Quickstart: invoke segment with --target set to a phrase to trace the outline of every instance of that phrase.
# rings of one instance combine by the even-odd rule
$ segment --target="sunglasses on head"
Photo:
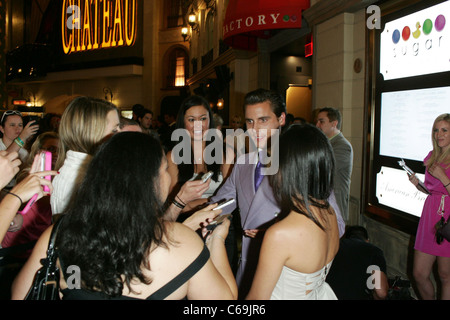
[[[9,110],[4,112],[1,119],[0,124],[3,123],[5,117],[7,116],[14,115],[18,115],[22,117],[22,115],[19,111],[13,110]]]

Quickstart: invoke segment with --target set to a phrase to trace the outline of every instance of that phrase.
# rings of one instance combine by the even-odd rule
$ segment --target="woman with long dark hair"
[[[258,265],[248,299],[337,299],[329,285],[325,283],[325,278],[339,247],[339,231],[335,212],[327,200],[332,192],[333,184],[334,162],[333,152],[326,136],[318,129],[311,125],[292,125],[280,136],[279,159],[279,171],[269,179],[281,209],[280,221],[273,225],[266,231],[260,253]]]
[[[61,293],[65,299],[184,299],[230,299],[236,297],[236,285],[227,259],[223,239],[227,236],[229,221],[217,227],[204,244],[201,238],[192,230],[181,224],[164,220],[164,204],[168,195],[171,178],[167,171],[167,162],[161,143],[152,136],[135,132],[123,132],[115,135],[102,145],[91,161],[83,181],[69,204],[59,228],[56,244],[61,270]],[[49,229],[38,242],[30,258],[16,280],[12,298],[22,299],[27,293],[41,258],[45,256],[50,233]],[[78,266],[81,277],[81,289],[70,289],[66,281],[70,274],[66,274],[69,266]],[[211,212],[216,204],[206,207],[203,211]]]
[[[169,163],[169,172],[172,178],[171,190],[171,194],[177,193],[184,184],[193,180],[198,180],[204,174],[210,171],[214,172],[212,177],[203,185],[205,189],[200,197],[205,198],[212,196],[222,183],[228,176],[231,171],[231,166],[229,162],[225,160],[225,153],[223,149],[223,138],[219,130],[215,128],[212,111],[207,100],[200,96],[190,96],[184,100],[180,107],[177,117],[176,126],[177,130],[172,137],[183,137],[167,155]],[[193,199],[182,199],[186,203]],[[196,207],[191,203],[190,208]],[[194,187],[200,188],[203,186],[199,185]],[[220,147],[214,149],[214,145]],[[183,134],[178,136],[177,133]],[[187,157],[185,152],[189,154]]]

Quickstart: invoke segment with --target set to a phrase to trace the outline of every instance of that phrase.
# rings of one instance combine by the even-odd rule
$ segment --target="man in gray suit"
[[[334,190],[341,213],[345,221],[348,221],[349,215],[349,208],[350,187],[353,162],[353,151],[352,146],[349,141],[345,138],[340,130],[342,125],[342,119],[341,114],[338,109],[328,107],[321,108],[317,116],[317,121],[316,125],[329,139],[334,152],[336,169],[334,179]]]
[[[239,288],[239,298],[245,298],[251,286],[257,265],[264,232],[269,226],[275,222],[280,211],[268,179],[267,174],[276,174],[277,153],[276,140],[281,128],[285,124],[286,110],[285,102],[279,94],[263,89],[258,89],[247,94],[244,103],[245,120],[249,135],[258,149],[238,157],[231,174],[222,186],[210,200],[210,203],[232,198],[237,199],[235,203],[223,208],[222,214],[232,213],[238,206],[243,232],[241,258],[236,277]],[[255,170],[259,158],[266,167],[266,171],[259,186],[255,186]],[[337,213],[340,233],[344,233],[345,225],[340,214],[333,193],[329,201]]]

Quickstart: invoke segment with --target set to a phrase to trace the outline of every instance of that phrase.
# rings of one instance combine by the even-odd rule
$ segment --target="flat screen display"
[[[386,92],[381,93],[381,106],[380,147],[379,154],[385,156],[422,161],[432,148],[431,132],[433,123],[437,116],[444,113],[450,112],[450,87],[439,87],[434,88]]]

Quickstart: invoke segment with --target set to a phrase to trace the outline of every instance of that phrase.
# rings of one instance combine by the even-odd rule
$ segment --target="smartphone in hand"
[[[202,182],[205,183],[208,179],[212,177],[213,173],[213,171],[210,171],[206,173],[201,177]]]
[[[202,180],[204,184],[207,180],[208,182],[209,177],[210,179],[214,173],[215,172],[210,171],[206,173],[202,176],[201,180]]]
[[[220,204],[216,207],[213,209],[211,210],[215,210],[222,209],[224,207],[229,205],[235,202],[235,199],[230,199]]]
[[[48,151],[45,151],[41,153],[41,170],[39,171],[51,171],[52,169],[52,153]],[[50,192],[50,190],[48,186],[44,186],[43,188],[44,192]],[[51,176],[49,175],[50,176],[45,176],[45,179],[49,181],[51,181]]]
[[[48,171],[52,170],[52,153],[47,151],[45,151],[40,153],[40,171]],[[27,214],[27,213],[35,202],[37,200],[38,194],[35,194],[28,202],[24,209],[22,211],[18,212],[23,215]],[[48,186],[43,186],[43,191],[46,192],[50,192],[50,190]],[[44,178],[48,180],[49,181],[51,181],[51,176],[45,176]]]
[[[218,226],[224,222],[226,218],[227,219],[232,219],[232,215],[230,214],[223,214],[225,215],[220,215],[214,220],[209,224],[206,227],[207,230],[212,231]]]

